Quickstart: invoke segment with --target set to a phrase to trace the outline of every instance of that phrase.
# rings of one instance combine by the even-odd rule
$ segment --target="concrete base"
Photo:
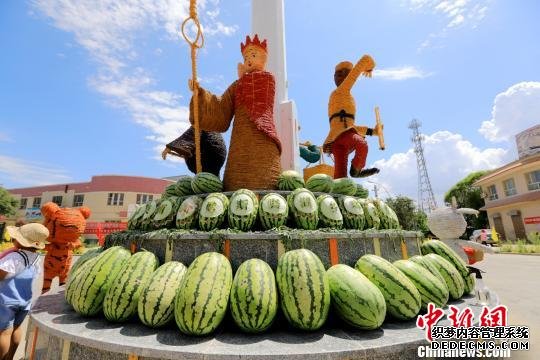
[[[316,332],[300,332],[289,327],[283,317],[278,317],[272,329],[262,335],[251,335],[243,333],[232,327],[233,321],[227,317],[214,335],[205,337],[189,337],[181,334],[174,323],[166,328],[157,330],[145,327],[135,319],[128,323],[118,324],[107,322],[104,317],[92,318],[85,318],[75,313],[65,301],[63,287],[59,292],[46,295],[40,298],[31,315],[31,323],[29,327],[26,357],[31,358],[34,339],[36,345],[33,351],[34,359],[104,359],[145,359],[228,360],[251,359],[278,360],[389,359],[415,359],[419,345],[426,344],[424,331],[417,328],[414,320],[406,322],[398,322],[386,321],[381,329],[370,331],[355,330],[347,326],[331,315],[324,328]],[[451,304],[461,307],[470,306],[476,314],[480,314],[480,307],[474,305],[475,299],[469,296]]]

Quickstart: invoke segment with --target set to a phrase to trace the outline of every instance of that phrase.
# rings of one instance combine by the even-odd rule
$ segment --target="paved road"
[[[531,339],[531,349],[527,352],[516,352],[512,354],[512,359],[525,360],[536,360],[540,358],[540,256],[524,255],[495,254],[489,255],[477,266],[485,271],[484,280],[487,286],[498,294],[501,303],[508,307],[509,324],[529,326]]]

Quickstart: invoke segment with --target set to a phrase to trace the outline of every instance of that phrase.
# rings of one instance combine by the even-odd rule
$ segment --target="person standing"
[[[14,249],[0,259],[0,360],[12,360],[23,334],[20,326],[30,311],[32,299],[32,283],[38,276],[41,269],[37,266],[39,257],[36,250],[45,248],[49,234],[48,229],[41,224],[33,223],[18,227],[9,225],[6,230],[14,244]]]

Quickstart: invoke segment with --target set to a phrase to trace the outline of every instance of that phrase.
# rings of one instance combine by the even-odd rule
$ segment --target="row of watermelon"
[[[464,265],[453,251],[440,241],[429,241],[421,246],[425,255],[397,261],[393,264],[378,256],[369,254],[361,257],[353,268],[343,264],[335,265],[326,270],[318,257],[311,250],[301,249],[286,252],[279,260],[275,277],[269,265],[258,259],[251,259],[241,264],[234,276],[228,259],[219,253],[212,252],[199,255],[187,269],[181,263],[170,261],[159,267],[155,255],[144,250],[131,256],[123,247],[112,247],[102,253],[96,253],[79,260],[79,265],[70,272],[66,292],[66,299],[78,313],[87,316],[97,315],[101,310],[109,321],[122,322],[137,315],[145,325],[153,327],[163,326],[174,318],[181,332],[190,335],[203,335],[211,333],[219,326],[229,308],[237,327],[247,332],[263,332],[271,326],[278,310],[278,297],[282,312],[291,325],[302,330],[316,330],[326,322],[331,304],[339,317],[352,326],[366,330],[379,328],[387,315],[403,320],[413,319],[429,302],[443,308],[449,299],[457,299],[473,290],[474,283],[465,282],[458,268]]]
[[[261,230],[277,228],[288,223],[292,227],[311,230],[319,228],[375,229],[399,229],[399,221],[394,211],[384,201],[357,198],[346,195],[340,195],[337,200],[332,195],[323,194],[316,198],[310,190],[300,187],[287,196],[287,200],[278,193],[268,193],[259,201],[255,193],[246,189],[240,189],[233,194],[230,199],[221,193],[211,193],[203,201],[197,194],[186,198],[173,196],[153,201],[138,208],[128,221],[128,229],[154,230],[162,228],[197,229],[209,231],[227,226],[240,231],[248,231],[253,229],[258,218]]]

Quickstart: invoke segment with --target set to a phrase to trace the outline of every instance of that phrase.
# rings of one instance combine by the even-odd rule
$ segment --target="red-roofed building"
[[[171,184],[171,180],[144,177],[112,175],[93,176],[89,182],[51,185],[13,189],[8,190],[12,195],[20,200],[20,208],[16,218],[24,218],[28,221],[39,220],[41,216],[39,208],[47,202],[52,201],[63,207],[76,207],[85,206],[90,208],[92,213],[88,222],[126,222],[129,214],[136,206],[160,197],[167,185]]]

